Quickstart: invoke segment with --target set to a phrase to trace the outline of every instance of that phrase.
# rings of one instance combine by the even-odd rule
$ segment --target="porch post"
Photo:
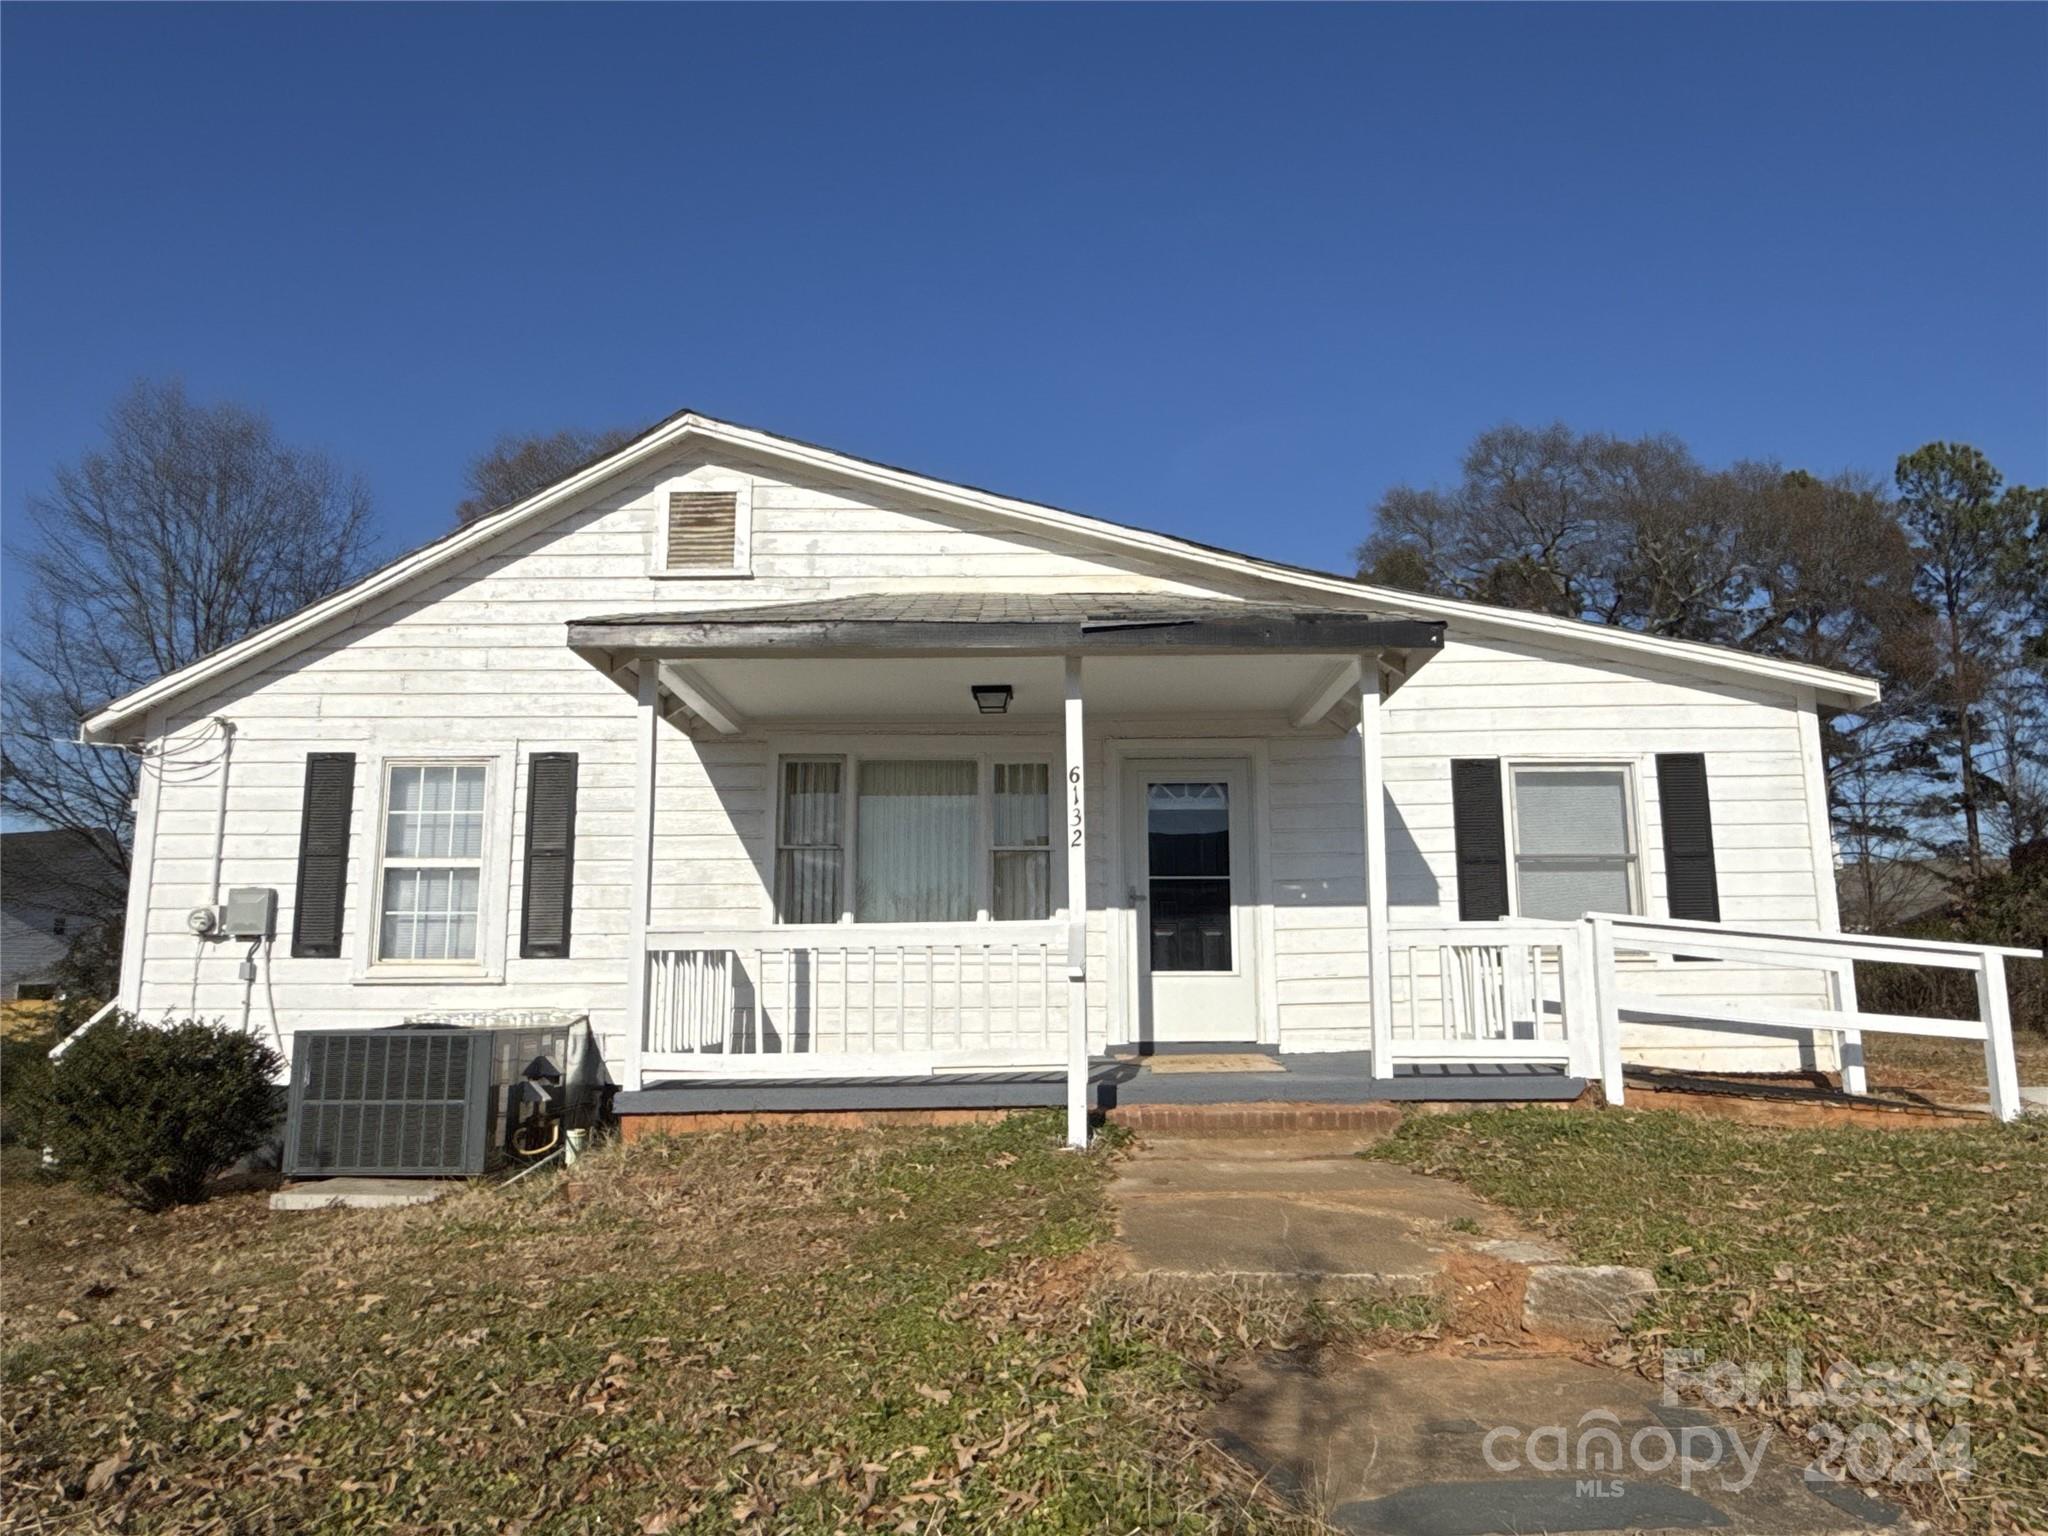
[[[1084,1149],[1088,1142],[1088,1091],[1089,1057],[1086,970],[1087,934],[1087,871],[1085,823],[1085,747],[1081,657],[1065,657],[1064,736],[1065,807],[1063,836],[1067,856],[1068,957],[1067,1145]]]
[[[1389,931],[1390,905],[1387,884],[1387,848],[1383,768],[1382,693],[1379,658],[1371,654],[1361,657],[1359,682],[1365,869],[1369,931],[1369,981],[1370,1069],[1373,1079],[1384,1080],[1393,1078],[1391,1026],[1391,939]]]
[[[634,736],[636,755],[634,806],[642,821],[634,836],[629,900],[627,1028],[623,1077],[625,1090],[638,1091],[643,1085],[642,1058],[645,1046],[648,967],[647,938],[651,902],[652,850],[654,831],[659,678],[657,665],[652,657],[640,658]]]
[[[1813,688],[1799,690],[1799,722],[1803,776],[1807,803],[1809,844],[1814,861],[1820,932],[1839,933],[1841,929],[1831,821],[1817,701]],[[1861,1030],[1845,1029],[1836,1035],[1843,1091],[1854,1096],[1867,1093],[1867,1078]],[[1828,982],[1836,1011],[1851,1017],[1859,1011],[1854,960],[1842,960],[1831,971]]]
[[[2022,1113],[2012,1031],[2012,1022],[2002,954],[1988,949],[1981,954],[1975,980],[1980,1018],[1986,1029],[1985,1052],[1991,1112],[2000,1121],[2013,1121]]]

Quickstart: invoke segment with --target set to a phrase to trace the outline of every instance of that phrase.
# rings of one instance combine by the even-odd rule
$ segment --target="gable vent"
[[[737,495],[731,492],[675,492],[669,494],[666,530],[666,567],[674,571],[698,568],[730,570],[737,564]]]

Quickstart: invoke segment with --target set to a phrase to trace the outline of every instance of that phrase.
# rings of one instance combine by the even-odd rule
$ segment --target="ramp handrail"
[[[117,1011],[119,1006],[118,999],[109,1001],[93,1014],[76,1029],[54,1044],[47,1053],[47,1059],[54,1062],[61,1060],[72,1044],[92,1028]]]
[[[1840,1035],[1844,1046],[1844,1087],[1862,1092],[1861,1037],[1864,1032],[1908,1034],[1982,1042],[1992,1113],[2001,1120],[2015,1120],[2021,1111],[2004,961],[2008,958],[2040,959],[2041,952],[2017,947],[1858,934],[1795,932],[1754,925],[1597,913],[1588,915],[1599,1024],[1602,1086],[1610,1104],[1624,1101],[1620,1033],[1624,1014],[1633,1020],[1762,1035]],[[1614,958],[1618,950],[1692,959],[1787,965],[1829,972],[1835,1007],[1815,1008],[1758,1002],[1726,1004],[1624,989]],[[1853,965],[1858,960],[1967,970],[1975,974],[1979,1017],[1966,1020],[1862,1012],[1857,1003]]]

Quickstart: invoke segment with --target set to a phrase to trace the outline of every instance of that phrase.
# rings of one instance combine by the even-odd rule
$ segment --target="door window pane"
[[[1626,769],[1617,768],[1517,769],[1514,775],[1517,905],[1520,916],[1542,919],[1575,919],[1593,911],[1633,912],[1636,885]]]
[[[979,803],[977,763],[970,760],[863,761],[858,767],[855,872],[855,918],[864,922],[930,922],[971,920],[975,917]]]
[[[1226,879],[1153,879],[1150,904],[1152,968],[1154,972],[1226,972],[1232,970],[1230,881]]]
[[[1220,782],[1162,782],[1146,787],[1149,913],[1152,969],[1156,972],[1213,972],[1233,969],[1228,784]]]
[[[1151,876],[1226,876],[1229,872],[1229,818],[1228,785],[1224,783],[1155,783],[1148,787],[1146,813]]]

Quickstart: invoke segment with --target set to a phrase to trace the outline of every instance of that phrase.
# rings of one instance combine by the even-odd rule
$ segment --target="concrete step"
[[[464,1187],[462,1181],[395,1177],[340,1177],[287,1184],[270,1195],[270,1209],[282,1211],[299,1211],[333,1209],[376,1209],[408,1206],[432,1202]]]

